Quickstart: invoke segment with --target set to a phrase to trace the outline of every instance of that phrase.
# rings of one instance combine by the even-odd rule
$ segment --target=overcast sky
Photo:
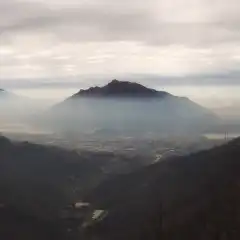
[[[201,85],[216,84],[240,85],[239,77],[240,57],[240,0],[234,0],[81,0],[0,0],[0,82],[3,86],[36,86],[44,84],[73,87],[80,82],[87,82],[91,79],[100,78],[114,78],[118,76],[144,76],[139,78],[142,83],[159,82],[159,84],[176,84],[180,83]]]

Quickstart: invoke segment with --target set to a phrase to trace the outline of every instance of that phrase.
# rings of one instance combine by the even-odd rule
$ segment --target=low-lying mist
[[[46,123],[59,130],[63,131],[84,132],[105,132],[114,134],[119,133],[131,134],[138,133],[155,133],[165,135],[175,135],[199,133],[204,131],[219,119],[210,111],[196,104],[185,98],[170,97],[165,99],[146,99],[98,98],[92,98],[70,99],[56,106],[49,110],[46,116]]]
[[[214,110],[210,110],[192,102],[189,99],[177,97],[158,100],[153,98],[148,99],[112,98],[92,98],[68,99],[55,105],[47,101],[33,100],[29,98],[14,97],[1,99],[0,104],[0,132],[4,135],[19,139],[19,136],[25,136],[20,138],[21,140],[28,139],[25,135],[36,137],[62,136],[67,139],[72,137],[77,138],[83,138],[87,136],[93,137],[97,136],[101,138],[109,137],[116,138],[119,136],[132,137],[149,137],[160,138],[189,137],[201,136],[205,134],[220,133],[224,134],[227,132],[237,135],[240,131],[239,122],[240,118],[237,114],[231,115],[221,114],[230,110],[225,108],[224,112],[219,108]],[[238,108],[238,104],[234,104],[235,109]]]

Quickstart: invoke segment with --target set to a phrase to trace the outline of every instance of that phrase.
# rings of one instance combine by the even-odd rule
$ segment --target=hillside
[[[140,134],[148,132],[152,132],[157,134],[170,135],[175,135],[199,133],[204,131],[217,122],[218,118],[209,110],[197,104],[186,98],[174,96],[168,93],[148,88],[137,83],[114,80],[102,87],[93,87],[86,90],[81,90],[53,108],[50,113],[53,124],[56,128],[63,129],[67,131],[82,131],[87,132],[98,131],[116,134]]]
[[[19,209],[17,209],[13,206],[0,206],[0,239],[23,240],[43,240],[41,239],[49,240],[56,239],[61,240],[68,239],[63,230],[61,225],[57,222],[45,221],[36,217],[37,216],[32,216],[23,212]]]
[[[128,156],[123,154],[104,151],[72,151],[63,149],[56,147],[46,146],[24,142],[13,142],[4,137],[0,137],[0,203],[6,203],[22,209],[32,214],[45,219],[57,217],[60,210],[68,204],[77,200],[97,186],[102,181],[110,177],[115,174],[134,171],[144,165],[144,156]]]
[[[113,179],[104,183],[92,194],[85,200],[92,204],[95,209],[100,209],[104,210],[106,214],[102,221],[96,223],[88,229],[92,238],[92,233],[100,239],[109,240],[128,239],[134,240],[147,239],[176,240],[180,239],[189,240],[213,240],[217,239],[236,240],[240,238],[240,138],[226,145],[185,157],[176,158],[147,167],[140,171],[127,175]]]
[[[239,239],[240,233],[240,193],[239,189],[240,181],[240,138],[225,145],[205,151],[183,157],[173,157],[145,167],[141,167],[142,160],[140,156],[128,157],[105,152],[76,152],[53,147],[48,147],[26,142],[19,143],[10,141],[4,137],[0,137],[0,222],[0,237],[4,239],[11,238],[18,240],[23,239],[80,239],[88,240],[93,239],[115,240],[126,239],[136,240],[147,239],[175,240],[182,239],[188,240],[223,239],[232,240]],[[79,200],[89,203],[92,208],[88,211],[99,210],[104,212],[103,217],[96,221],[89,221],[89,213],[81,220],[74,221],[67,224],[65,220],[61,218],[61,212],[68,205]],[[77,229],[82,226],[81,232],[72,238],[66,235],[69,224]]]
[[[56,147],[39,145],[26,142],[14,142],[2,136],[0,138],[0,239],[26,240],[39,239],[79,239],[72,232],[68,232],[68,229],[75,229],[78,225],[74,222],[69,222],[62,218],[62,213],[65,208],[75,202],[79,201],[103,181],[117,174],[130,172],[140,168],[144,163],[143,156],[128,156],[118,153],[99,151],[79,151],[67,150]]]

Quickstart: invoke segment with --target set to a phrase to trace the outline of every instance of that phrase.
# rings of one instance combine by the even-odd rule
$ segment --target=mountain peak
[[[86,90],[81,90],[73,97],[82,97],[80,96],[89,97],[164,97],[168,95],[171,95],[166,92],[162,92],[149,88],[146,87],[138,83],[134,82],[124,81],[120,81],[116,79],[114,79],[106,85],[102,87],[92,87]]]
[[[112,85],[122,83],[124,81],[120,81],[116,79],[113,79],[112,81],[107,84],[108,85]]]

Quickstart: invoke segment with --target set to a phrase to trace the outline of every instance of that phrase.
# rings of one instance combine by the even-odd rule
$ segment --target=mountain
[[[73,203],[81,199],[104,180],[108,179],[116,174],[133,171],[141,167],[141,157],[133,156],[127,156],[110,152],[95,152],[83,151],[79,152],[67,150],[56,147],[46,146],[24,142],[14,142],[3,136],[0,136],[0,239],[28,240],[37,239],[65,239],[70,240],[68,228],[77,228],[79,224],[75,225],[74,221],[66,222],[62,217],[62,211]],[[64,238],[63,233],[67,233],[67,237]],[[74,240],[80,238],[73,238]]]
[[[100,209],[105,213],[100,220],[90,223],[88,228],[83,228],[87,239],[111,240],[114,239],[139,240],[143,239],[156,240],[177,240],[181,239],[188,240],[213,240],[218,239],[235,240],[240,239],[240,138],[225,145],[184,157],[173,158],[147,167],[139,171],[130,174],[119,176],[103,183],[92,193],[84,200],[91,204],[94,209]]]
[[[0,203],[6,203],[19,209],[23,210],[27,213],[45,219],[57,217],[60,210],[68,204],[81,197],[101,182],[113,175],[136,170],[145,164],[141,156],[128,156],[118,153],[99,151],[79,151],[79,152],[67,150],[56,147],[39,145],[26,142],[13,142],[2,136],[0,138]]]
[[[81,90],[76,94],[72,96],[73,98],[82,97],[131,97],[129,98],[138,97],[140,98],[145,97],[156,97],[163,98],[171,95],[166,92],[160,91],[159,91],[152,89],[146,87],[140,84],[134,82],[120,81],[119,81],[115,79],[106,85],[102,87],[92,87],[86,90]]]
[[[219,147],[186,156],[170,158],[146,167],[135,168],[127,174],[113,171],[106,176],[105,169],[117,163],[125,165],[129,162],[130,167],[133,161],[141,161],[140,157],[127,159],[113,153],[100,152],[77,152],[25,142],[13,142],[4,137],[0,137],[0,238],[20,240],[24,239],[82,239],[86,240],[95,239],[101,240],[124,239],[139,240],[143,239],[158,240],[193,240],[214,240],[218,239],[237,240],[240,236],[240,138]],[[69,204],[81,200],[90,206],[89,211],[83,212],[81,220],[63,219],[61,213]],[[74,226],[80,230],[80,236],[73,238],[63,235],[69,233]],[[92,211],[96,215],[89,215]]]
[[[148,88],[137,83],[114,80],[102,87],[93,87],[86,90],[81,90],[61,103],[55,106],[51,110],[54,126],[60,129],[66,129],[73,132],[82,131],[88,132],[93,131],[110,132],[114,134],[119,133],[136,134],[150,132],[166,135],[174,135],[201,132],[208,128],[217,121],[217,117],[209,110],[193,102],[186,98],[174,96],[169,93]]]

